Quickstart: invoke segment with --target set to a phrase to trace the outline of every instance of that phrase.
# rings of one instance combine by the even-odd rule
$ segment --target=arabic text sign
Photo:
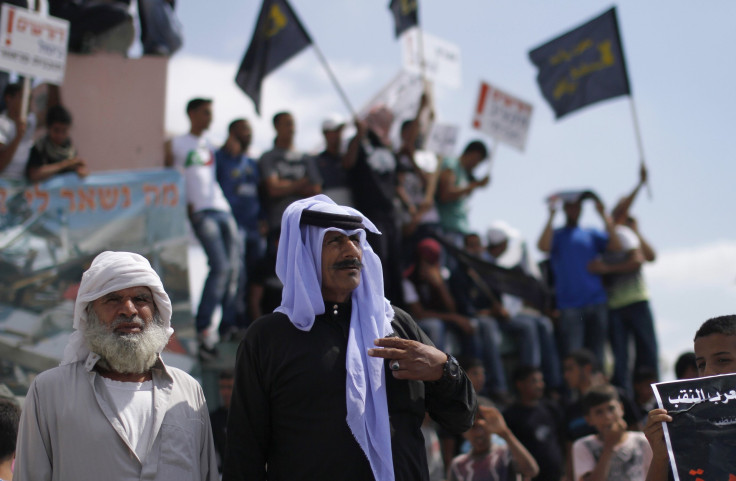
[[[458,46],[442,39],[428,34],[416,28],[412,28],[403,35],[401,41],[402,45],[403,67],[409,72],[421,74],[422,70],[420,48],[420,42],[423,47],[425,68],[424,73],[428,79],[452,88],[459,88],[462,82],[461,67],[461,53]]]
[[[60,360],[65,342],[60,346],[49,341],[73,331],[73,303],[82,273],[99,251],[110,250],[136,252],[148,258],[152,266],[160,275],[173,304],[172,326],[178,331],[179,340],[194,336],[189,300],[186,203],[184,197],[184,178],[175,168],[96,173],[80,179],[75,173],[60,174],[36,185],[0,179],[0,360],[14,360],[36,371],[42,358]],[[9,343],[28,354],[18,358],[3,348]]]
[[[429,133],[426,144],[426,149],[444,157],[450,157],[454,155],[458,137],[459,135],[459,127],[455,125],[434,123]]]
[[[19,72],[19,74],[41,78],[50,83],[59,84],[63,82],[67,51],[69,25],[68,21],[52,17],[46,17],[25,9],[3,4],[1,12],[0,31],[0,69]]]
[[[409,73],[405,71],[400,71],[398,75],[395,77],[382,89],[359,111],[358,116],[364,119],[371,109],[380,106],[384,106],[390,109],[393,114],[393,121],[390,130],[390,137],[394,143],[399,141],[399,131],[400,125],[403,120],[412,119],[415,117],[420,103],[420,99],[425,87],[425,83],[420,76]]]
[[[673,419],[671,423],[664,423],[664,431],[672,468],[676,481],[699,478],[710,481],[727,481],[736,475],[736,459],[733,455],[736,450],[736,374],[725,375],[652,384],[659,407],[666,409]]]
[[[485,133],[491,137],[523,151],[526,143],[532,112],[532,105],[497,88],[483,81],[480,88],[476,110],[472,124],[475,129]]]

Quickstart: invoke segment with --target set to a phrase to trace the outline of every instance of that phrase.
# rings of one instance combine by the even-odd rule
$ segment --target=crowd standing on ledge
[[[353,119],[356,135],[345,143],[341,133],[349,121],[332,114],[321,125],[326,149],[315,156],[294,149],[297,119],[285,111],[273,116],[274,146],[257,160],[248,154],[253,133],[247,119],[232,119],[224,145],[217,149],[206,137],[213,115],[213,101],[193,98],[186,107],[191,130],[166,142],[164,166],[181,170],[185,179],[188,219],[207,256],[209,268],[195,320],[202,362],[218,358],[217,340],[243,340],[233,372],[222,374],[222,407],[211,415],[214,431],[202,434],[205,444],[214,436],[217,456],[200,461],[224,469],[226,480],[281,475],[296,480],[307,464],[329,463],[303,448],[314,443],[316,429],[346,457],[330,465],[339,474],[349,465],[359,479],[383,479],[390,470],[399,479],[501,479],[511,473],[538,480],[644,479],[650,462],[663,470],[654,419],[667,420],[667,414],[654,410],[650,383],[660,379],[653,315],[640,268],[657,257],[629,210],[648,177],[643,167],[635,188],[608,213],[601,199],[593,193],[577,193],[549,203],[549,216],[536,245],[550,257],[543,277],[523,242],[517,258],[508,261],[510,244],[521,241],[518,233],[503,221],[492,222],[484,232],[472,232],[468,219],[470,195],[490,184],[490,177],[474,178],[476,167],[488,160],[489,150],[482,141],[471,141],[456,159],[437,159],[436,169],[427,171],[418,161],[424,130],[420,122],[426,103],[424,96],[416,118],[401,123],[401,146],[394,152],[388,135],[393,116],[387,108],[374,108],[363,120]],[[4,94],[7,109],[0,117],[0,174],[11,177],[19,173],[36,182],[67,170],[86,176],[86,166],[73,149],[68,130],[72,117],[59,105],[47,109],[47,135],[33,145],[26,132],[35,128],[35,118],[18,121],[18,86],[10,84]],[[451,245],[477,261],[529,276],[551,288],[554,302],[540,306],[488,284],[474,266],[454,254]],[[327,419],[313,399],[319,371],[304,363],[305,385],[281,382],[287,366],[317,355],[303,350],[327,340],[335,345],[339,356],[320,366],[341,381],[317,390],[341,415]],[[419,384],[389,381],[383,396],[353,407],[351,375],[375,376],[373,356],[384,357],[387,377]],[[363,258],[361,268],[366,291],[354,284],[345,289],[323,264],[332,236],[340,244],[335,257]],[[355,336],[350,319],[381,311],[386,318],[360,342],[380,342],[366,355],[347,341]],[[144,470],[146,449],[158,435],[133,425],[123,429]],[[39,449],[28,423],[40,423],[35,406],[22,423],[19,451]],[[360,219],[355,225],[331,218],[299,227],[303,209]],[[606,230],[582,227],[577,223],[583,207],[593,203]],[[156,369],[171,383],[170,368],[153,363],[136,373],[157,390]],[[455,381],[455,399],[437,390],[434,383]],[[420,357],[429,359],[430,371],[409,375]],[[684,356],[677,376],[695,369],[693,357]],[[376,419],[368,424],[352,413],[375,409]],[[117,369],[100,363],[103,385]],[[560,203],[566,219],[562,228],[553,225]],[[444,381],[443,369],[454,362],[457,376]],[[30,398],[36,404],[45,403],[39,384]],[[612,376],[606,374],[606,343],[610,344]],[[645,424],[655,455],[638,432]],[[20,471],[38,469],[20,455]],[[295,304],[295,298],[317,287],[318,293]],[[620,453],[633,451],[640,454],[622,464]],[[386,463],[385,443],[392,447],[393,463]],[[278,412],[279,425],[262,425]],[[379,419],[390,414],[391,429]],[[419,392],[427,399],[414,406]],[[360,254],[344,254],[352,245]]]
[[[489,185],[490,177],[474,178],[476,167],[488,159],[488,147],[481,141],[470,142],[457,159],[438,159],[435,171],[427,171],[416,161],[423,133],[419,120],[427,102],[422,101],[416,118],[401,123],[401,147],[393,152],[388,134],[393,118],[388,108],[376,107],[362,120],[355,119],[355,137],[341,139],[347,120],[329,114],[322,123],[325,151],[311,157],[293,148],[298,122],[289,111],[274,115],[274,147],[256,160],[247,153],[253,134],[246,119],[233,119],[225,145],[199,162],[182,161],[185,176],[197,178],[197,192],[226,197],[237,224],[239,262],[228,262],[229,269],[237,268],[234,323],[219,322],[221,339],[248,337],[250,323],[282,306],[282,278],[276,266],[284,211],[296,201],[321,193],[361,212],[381,233],[366,232],[366,240],[381,261],[384,292],[392,304],[407,311],[436,347],[457,357],[469,372],[482,379],[473,383],[479,396],[504,414],[506,422],[500,427],[491,411],[479,410],[481,426],[472,428],[510,447],[500,434],[513,433],[536,461],[537,479],[575,479],[574,441],[594,434],[597,426],[586,421],[592,408],[582,401],[590,391],[608,386],[609,378],[604,372],[604,347],[610,342],[616,394],[599,403],[620,403],[622,422],[631,430],[639,430],[652,400],[651,389],[635,389],[635,379],[658,380],[657,344],[641,266],[657,256],[629,211],[648,175],[643,167],[636,187],[609,213],[595,193],[580,193],[561,202],[565,215],[565,226],[554,228],[554,218],[560,203],[549,202],[549,217],[537,243],[541,251],[549,253],[549,269],[542,279],[524,244],[521,257],[502,266],[539,277],[539,282],[552,283],[556,302],[541,309],[519,297],[487,286],[470,264],[457,260],[446,247],[446,242],[489,264],[496,264],[519,235],[506,222],[495,222],[483,233],[472,232],[468,223],[469,199],[474,191]],[[422,429],[438,442],[427,444],[427,460],[440,459],[437,479],[463,479],[460,468],[449,470],[455,456],[472,451],[467,441],[427,421]],[[212,340],[217,319],[197,319],[201,335],[200,356],[204,361],[218,355]],[[589,203],[594,205],[605,226],[605,232],[577,225],[582,209]],[[209,302],[231,302],[230,283],[222,282]],[[204,145],[211,114],[188,134]],[[210,264],[210,277],[218,274],[216,253],[205,248]],[[187,108],[212,109],[209,99],[194,99]],[[629,342],[633,341],[635,357],[629,358]]]

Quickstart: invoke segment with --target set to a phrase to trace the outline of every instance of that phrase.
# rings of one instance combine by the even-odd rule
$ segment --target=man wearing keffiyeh
[[[284,212],[277,262],[277,273],[284,286],[281,306],[252,324],[238,350],[235,383],[228,422],[228,444],[223,475],[223,480],[298,480],[302,479],[347,480],[428,480],[424,442],[420,428],[426,411],[449,432],[462,433],[471,427],[476,404],[472,385],[453,358],[435,348],[408,314],[393,306],[384,296],[381,263],[366,241],[366,230],[379,234],[372,222],[355,209],[336,205],[328,197],[320,195],[292,203]]]

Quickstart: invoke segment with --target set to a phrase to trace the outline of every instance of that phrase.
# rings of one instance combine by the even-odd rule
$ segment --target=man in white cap
[[[384,296],[380,261],[366,241],[366,231],[377,232],[372,222],[355,209],[338,206],[322,195],[292,203],[284,213],[276,270],[284,285],[281,307],[251,324],[238,351],[235,381],[227,427],[228,443],[223,480],[300,480],[304,479],[347,480],[428,480],[428,471],[421,425],[426,411],[449,432],[462,433],[471,427],[477,402],[471,383],[453,358],[435,348],[408,314],[392,306]]]
[[[547,388],[557,390],[562,387],[561,368],[555,340],[552,322],[539,311],[518,297],[507,293],[500,293],[501,306],[495,314],[501,320],[500,327],[517,339],[521,364],[541,368]],[[538,270],[529,257],[527,251],[526,244],[521,238],[521,234],[502,220],[491,223],[487,232],[487,252],[492,263],[510,269],[522,270],[527,275],[539,278]],[[516,248],[512,250],[512,243]]]
[[[195,380],[181,370],[163,365],[160,355],[173,331],[170,325],[172,310],[170,301],[158,276],[145,258],[135,253],[106,251],[98,255],[83,276],[74,310],[74,329],[60,366],[38,374],[27,395],[20,424],[14,480],[97,480],[110,475],[115,480],[218,480],[218,475],[208,411],[201,388]]]
[[[340,205],[353,206],[353,200],[351,188],[349,184],[349,173],[355,163],[355,158],[343,155],[342,148],[342,134],[346,121],[337,114],[330,114],[322,123],[322,131],[325,142],[325,150],[316,156],[315,160],[322,179],[322,192]]]

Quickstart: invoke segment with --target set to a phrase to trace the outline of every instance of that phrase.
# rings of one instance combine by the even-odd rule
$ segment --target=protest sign
[[[505,143],[519,150],[524,152],[532,113],[532,105],[497,88],[483,81],[479,92],[476,111],[472,123],[474,128],[501,142]]]
[[[736,374],[723,375],[658,383],[652,385],[659,407],[666,409],[673,420],[662,424],[675,481],[681,480],[732,481],[736,478],[736,387]]]
[[[400,123],[404,120],[415,118],[420,104],[421,95],[425,88],[425,81],[418,75],[409,73],[405,71],[401,71],[368,102],[358,113],[358,117],[362,119],[375,107],[384,106],[391,110],[393,114],[393,122],[390,132],[390,137],[393,142],[398,142]]]
[[[147,257],[162,279],[173,305],[172,324],[179,340],[194,336],[189,297],[187,250],[188,237],[183,178],[177,170],[148,170],[94,174],[82,179],[73,173],[60,175],[38,184],[0,180],[0,360],[11,362],[31,371],[40,371],[58,365],[72,328],[74,300],[83,272],[96,255],[105,250],[132,251]],[[179,349],[177,367],[188,369],[195,360]],[[182,346],[173,341],[168,347]]]
[[[459,134],[459,128],[457,125],[434,123],[431,128],[425,144],[425,149],[444,157],[449,157],[454,155]]]
[[[409,72],[423,75],[428,79],[451,88],[460,88],[462,83],[461,64],[461,52],[459,46],[415,28],[406,30],[401,39],[403,68]],[[422,48],[424,53],[422,58]]]
[[[421,95],[424,89],[424,82],[420,76],[409,72],[401,71],[375,95],[371,99],[358,113],[359,117],[364,118],[372,108],[383,105],[389,108],[394,113],[394,119],[407,119],[415,117],[419,106]]]
[[[17,72],[23,75],[40,78],[50,83],[60,85],[63,81],[66,61],[69,26],[68,21],[53,17],[46,17],[35,12],[3,3],[1,12],[0,31],[0,69]]]

